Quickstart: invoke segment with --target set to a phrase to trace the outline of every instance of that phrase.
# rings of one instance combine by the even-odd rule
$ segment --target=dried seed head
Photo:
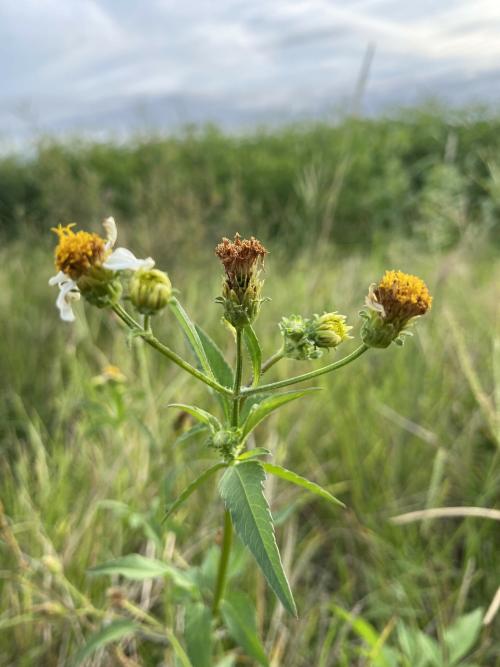
[[[222,296],[217,300],[224,305],[224,318],[238,330],[254,321],[259,311],[261,300],[260,296],[263,282],[257,279],[267,251],[256,238],[242,239],[237,233],[233,242],[224,237],[214,250],[224,266],[225,274]]]
[[[226,272],[227,277],[229,281],[239,280],[243,277],[250,277],[256,266],[262,260],[268,252],[262,244],[258,240],[253,237],[249,239],[241,239],[240,235],[236,233],[233,242],[225,238],[216,246],[215,253],[221,261]]]

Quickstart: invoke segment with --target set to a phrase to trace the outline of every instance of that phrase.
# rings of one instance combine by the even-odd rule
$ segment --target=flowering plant
[[[193,593],[186,624],[187,655],[170,628],[162,628],[184,664],[204,667],[211,664],[211,647],[200,650],[195,638],[204,630],[219,629],[222,621],[232,639],[262,665],[269,664],[257,637],[248,640],[248,599],[228,594],[226,585],[234,530],[245,547],[250,551],[272,590],[286,610],[293,616],[297,615],[296,605],[283,567],[275,537],[273,520],[263,489],[266,474],[277,476],[339,506],[344,504],[323,487],[281,466],[268,462],[271,452],[261,447],[250,447],[248,438],[262,421],[281,406],[310,395],[318,389],[312,388],[277,391],[337,370],[351,363],[372,347],[387,347],[393,342],[402,344],[409,325],[430,308],[432,299],[422,279],[396,271],[388,271],[379,283],[371,286],[362,312],[361,345],[344,357],[313,370],[279,381],[263,383],[262,376],[284,357],[305,361],[318,358],[327,350],[337,350],[350,336],[346,317],[336,312],[327,312],[307,318],[297,315],[282,318],[279,328],[283,342],[278,351],[263,363],[260,342],[253,328],[263,302],[262,270],[267,251],[257,239],[225,238],[214,249],[224,268],[222,295],[215,300],[223,306],[223,318],[235,341],[235,368],[231,368],[214,342],[189,316],[174,293],[167,274],[155,268],[152,258],[138,259],[126,248],[113,249],[118,235],[113,217],[103,222],[106,240],[95,233],[73,230],[73,225],[54,229],[60,239],[54,255],[58,274],[49,281],[60,289],[56,304],[64,321],[74,321],[73,304],[81,296],[92,305],[113,311],[131,333],[205,385],[218,399],[219,411],[214,413],[198,406],[180,403],[169,406],[190,415],[198,422],[197,431],[205,434],[205,444],[218,453],[219,460],[190,483],[166,510],[166,518],[170,517],[201,485],[219,476],[218,489],[225,506],[223,535],[214,589],[209,593],[192,590],[192,584],[179,576],[173,580]],[[189,341],[197,362],[194,366],[155,336],[152,323],[168,306]],[[92,568],[94,574],[142,572],[142,576],[172,575],[173,567],[138,555],[132,555]],[[136,633],[139,623],[151,624],[158,632],[162,625],[115,592],[111,601],[122,611],[113,621],[116,632],[107,634],[115,639],[121,637],[119,627]],[[244,384],[244,345],[248,351],[252,369],[252,381]],[[126,625],[130,613],[136,625]]]

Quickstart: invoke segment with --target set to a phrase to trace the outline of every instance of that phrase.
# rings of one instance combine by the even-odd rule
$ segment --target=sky
[[[500,103],[500,2],[496,0],[275,0],[211,0],[0,0],[0,137],[3,141],[43,133],[87,132],[99,135],[151,128],[170,129],[188,123],[215,122],[229,128],[286,121],[306,117],[324,117],[350,105],[364,56],[371,47],[374,51],[361,108],[366,114],[436,98],[451,105]]]

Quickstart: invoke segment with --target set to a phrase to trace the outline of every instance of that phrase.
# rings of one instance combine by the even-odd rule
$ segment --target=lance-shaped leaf
[[[140,626],[136,623],[130,620],[117,620],[102,628],[98,631],[90,635],[85,644],[78,650],[71,663],[73,667],[76,667],[93,654],[94,652],[110,643],[119,641],[125,637],[131,635],[140,630]]]
[[[176,408],[186,412],[190,414],[200,422],[216,429],[216,430],[220,430],[222,427],[219,421],[215,416],[208,412],[198,407],[190,405],[184,404],[174,403],[169,405],[166,407],[172,408]]]
[[[280,466],[265,462],[260,463],[265,471],[287,481],[303,488],[327,500],[332,503],[345,507],[344,503],[335,497],[319,485],[295,473]]]
[[[181,505],[189,498],[191,494],[214,474],[220,470],[227,467],[227,464],[223,463],[218,463],[203,472],[202,474],[187,486],[168,509],[165,518],[166,519]]]
[[[303,396],[320,390],[320,388],[307,388],[309,389],[289,391],[276,395],[270,396],[263,401],[253,406],[249,413],[247,418],[244,423],[242,429],[242,438],[245,439],[254,428],[273,411],[286,404]]]
[[[231,389],[234,383],[234,375],[232,369],[225,359],[223,353],[217,345],[203,329],[199,325],[195,324],[195,328],[205,352],[207,358],[216,380],[221,384]]]
[[[248,461],[229,467],[225,472],[219,484],[220,493],[231,516],[236,531],[242,541],[253,555],[272,589],[287,610],[293,615],[297,615],[295,603],[283,568],[275,537],[272,519],[268,504],[263,492],[263,483],[265,479],[265,473],[260,463],[255,461]]]
[[[139,554],[129,554],[129,555],[103,563],[88,570],[91,575],[121,575],[127,579],[139,581],[146,579],[158,577],[167,577],[171,579],[173,583],[181,588],[194,592],[195,588],[191,580],[181,571],[177,568],[171,565],[155,559],[145,557]]]
[[[232,370],[218,346],[199,325],[194,325],[204,349],[215,379],[224,386],[232,389],[234,382],[234,375]],[[217,393],[217,397],[221,404],[227,419],[230,419],[231,409],[231,401],[227,396]]]
[[[253,386],[257,385],[260,379],[262,359],[262,351],[257,337],[251,325],[244,326],[244,339],[251,359],[253,372]]]
[[[213,379],[214,375],[207,357],[206,353],[195,326],[182,306],[176,298],[170,300],[169,305],[174,314],[181,326],[202,368]]]

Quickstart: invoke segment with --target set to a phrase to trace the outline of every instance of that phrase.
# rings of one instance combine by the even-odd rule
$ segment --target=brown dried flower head
[[[224,305],[225,312],[224,317],[233,326],[238,329],[254,321],[258,313],[261,301],[262,282],[258,278],[259,271],[267,251],[261,243],[253,237],[249,239],[241,239],[240,235],[236,234],[233,241],[223,238],[214,251],[223,264],[225,271],[222,296],[217,300]]]
[[[256,266],[262,261],[268,252],[262,244],[258,240],[253,237],[249,239],[241,239],[240,235],[236,233],[233,241],[225,238],[216,246],[215,253],[221,261],[224,267],[228,280],[231,285],[235,283],[239,286],[241,286],[242,279],[249,278],[252,274]]]

